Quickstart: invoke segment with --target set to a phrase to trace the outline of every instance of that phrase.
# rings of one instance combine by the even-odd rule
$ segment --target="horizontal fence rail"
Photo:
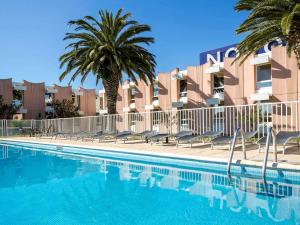
[[[207,131],[223,131],[223,135],[232,135],[237,127],[242,128],[245,132],[258,131],[258,136],[265,136],[267,132],[267,127],[272,126],[277,131],[299,131],[299,105],[300,101],[290,101],[292,102],[265,103],[231,106],[223,106],[188,109],[134,113],[127,113],[111,115],[104,115],[85,117],[64,118],[36,120],[0,120],[0,135],[5,136],[11,136],[20,134],[27,129],[36,130],[46,132],[66,132],[70,133],[85,132],[105,132],[116,133],[127,130],[138,133],[148,130],[164,133],[175,134],[180,131],[188,130],[196,134],[201,134]]]

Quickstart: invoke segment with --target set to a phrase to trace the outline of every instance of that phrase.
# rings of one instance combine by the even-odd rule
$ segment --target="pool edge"
[[[210,163],[227,164],[227,159],[218,158],[203,156],[188,155],[169,153],[156,152],[152,152],[140,150],[128,149],[115,147],[113,148],[101,146],[88,146],[77,144],[68,144],[60,143],[42,142],[30,140],[15,139],[7,138],[0,138],[0,144],[2,140],[3,141],[21,143],[27,143],[45,145],[57,146],[68,147],[82,148],[84,149],[114,152],[119,152],[126,154],[134,154],[143,156],[162,157],[172,159],[183,160],[187,160],[200,161]],[[296,171],[300,171],[300,165],[291,164],[287,163],[282,163],[280,162],[276,163],[269,161],[267,167],[267,168],[272,169],[279,169]],[[243,166],[258,167],[262,167],[262,162],[260,162],[249,160],[235,159],[231,162],[236,165]]]

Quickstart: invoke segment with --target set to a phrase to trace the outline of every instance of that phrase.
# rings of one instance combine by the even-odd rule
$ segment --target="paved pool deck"
[[[103,150],[109,150],[114,151],[114,150],[134,153],[139,154],[152,154],[158,156],[164,156],[210,161],[227,162],[229,155],[229,146],[216,146],[212,150],[210,144],[204,144],[200,143],[194,144],[192,148],[187,145],[180,145],[178,148],[172,139],[169,144],[154,144],[152,145],[141,140],[129,140],[124,143],[120,141],[116,143],[113,141],[98,142],[98,140],[93,141],[89,140],[54,139],[46,137],[41,138],[31,137],[14,137],[10,138],[2,138],[0,140],[15,141],[38,143],[67,146],[72,146]],[[278,162],[274,164],[274,154],[271,149],[268,162],[268,167],[273,167],[297,170],[300,170],[300,150],[295,144],[286,148],[285,155],[283,155],[281,147],[278,147]],[[243,154],[241,145],[238,145],[233,158],[233,162],[243,164],[249,165],[262,166],[262,163],[264,155],[264,151],[259,152],[257,144],[250,144],[246,144],[247,160],[243,160]]]

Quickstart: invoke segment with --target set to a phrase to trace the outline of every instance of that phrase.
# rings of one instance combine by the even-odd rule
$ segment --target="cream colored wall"
[[[297,99],[298,91],[298,72],[297,61],[295,56],[293,53],[290,58],[286,52],[286,47],[277,47],[272,49],[272,59],[271,63],[272,67],[272,87],[273,101],[289,101]]]
[[[139,112],[143,112],[145,111],[146,97],[146,85],[142,80],[138,80],[138,81],[135,88],[136,92],[135,97],[135,103],[136,111]]]
[[[227,105],[236,105],[243,104],[245,103],[244,86],[244,64],[240,65],[238,61],[233,63],[234,59],[232,58],[225,58],[224,61],[224,104]]]
[[[244,100],[245,104],[251,104],[255,103],[251,100],[251,95],[255,93],[256,91],[256,71],[255,73],[256,67],[253,65],[251,65],[251,61],[254,57],[254,55],[252,55],[248,57],[243,64],[243,73],[244,79],[243,78],[244,95]]]
[[[159,93],[158,100],[159,98],[159,103],[161,110],[167,110],[171,109],[172,105],[171,98],[171,77],[170,73],[158,73],[158,81]]]
[[[203,67],[201,66],[190,66],[188,67],[187,68],[187,75],[188,73],[187,82],[187,90],[188,104],[188,108],[196,108],[201,106],[201,102],[202,103],[204,98],[202,90],[203,86],[202,75],[203,71]]]
[[[202,67],[203,74],[202,72],[202,87],[203,103],[207,106],[206,102],[207,98],[211,98],[212,96],[212,89],[213,81],[212,74],[206,73],[206,71],[211,65],[211,63],[210,62],[203,65],[202,64],[203,69]]]

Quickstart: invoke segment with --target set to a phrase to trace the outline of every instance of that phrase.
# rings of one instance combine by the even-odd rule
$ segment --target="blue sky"
[[[56,83],[61,84],[68,84],[68,78],[61,83],[57,80],[60,73],[58,57],[64,53],[66,43],[62,40],[66,32],[70,31],[67,25],[67,21],[81,18],[87,15],[96,16],[99,9],[106,9],[114,11],[121,8],[132,13],[134,18],[141,23],[149,24],[152,28],[151,34],[156,40],[155,44],[148,48],[156,55],[157,65],[157,72],[168,71],[177,67],[183,70],[186,66],[199,64],[199,53],[208,50],[239,42],[242,38],[235,35],[234,31],[244,18],[246,14],[236,13],[233,9],[236,0],[148,0],[20,0],[1,0],[0,15],[0,78],[12,77],[16,81],[28,80],[34,82],[44,82],[48,85]],[[90,88],[96,88],[94,79],[91,75],[82,86]],[[80,85],[79,79],[72,86]],[[97,89],[101,88],[100,84]]]

